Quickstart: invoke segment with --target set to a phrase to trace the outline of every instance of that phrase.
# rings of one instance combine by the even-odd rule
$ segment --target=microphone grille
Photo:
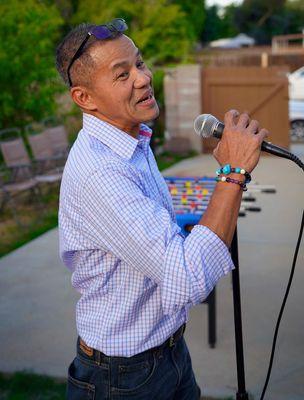
[[[194,129],[197,134],[203,138],[207,138],[212,137],[214,131],[218,122],[217,118],[210,114],[202,114],[197,117],[194,122]]]

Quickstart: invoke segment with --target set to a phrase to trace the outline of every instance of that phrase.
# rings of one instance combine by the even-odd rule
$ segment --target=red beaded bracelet
[[[237,184],[241,187],[243,191],[247,191],[247,188],[246,183],[232,178],[224,176],[220,177],[216,177],[216,181],[220,182],[224,182]]]

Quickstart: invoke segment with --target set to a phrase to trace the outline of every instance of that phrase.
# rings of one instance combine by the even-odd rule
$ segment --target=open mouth
[[[154,95],[150,94],[144,97],[138,101],[137,100],[137,104],[148,102],[154,97],[152,96]]]

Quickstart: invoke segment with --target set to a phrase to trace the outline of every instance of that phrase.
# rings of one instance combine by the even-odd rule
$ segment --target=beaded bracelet
[[[238,167],[236,168],[232,168],[230,164],[226,164],[225,166],[215,171],[218,176],[222,174],[227,175],[228,175],[231,173],[236,173],[241,174],[245,176],[245,184],[249,183],[251,180],[251,175],[244,169]]]
[[[220,176],[216,177],[216,181],[219,182],[224,182],[237,184],[241,187],[243,191],[247,191],[247,189],[246,182],[244,182],[228,177],[225,176],[219,177]]]

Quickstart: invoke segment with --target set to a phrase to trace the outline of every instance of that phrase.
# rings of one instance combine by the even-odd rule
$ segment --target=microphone
[[[222,135],[225,125],[221,122],[214,116],[210,114],[202,114],[197,117],[194,122],[194,129],[197,134],[203,138],[214,137],[221,140]],[[280,157],[284,158],[289,159],[295,162],[302,168],[301,164],[303,165],[301,161],[296,156],[285,149],[273,144],[269,142],[263,141],[261,145],[261,150]]]

